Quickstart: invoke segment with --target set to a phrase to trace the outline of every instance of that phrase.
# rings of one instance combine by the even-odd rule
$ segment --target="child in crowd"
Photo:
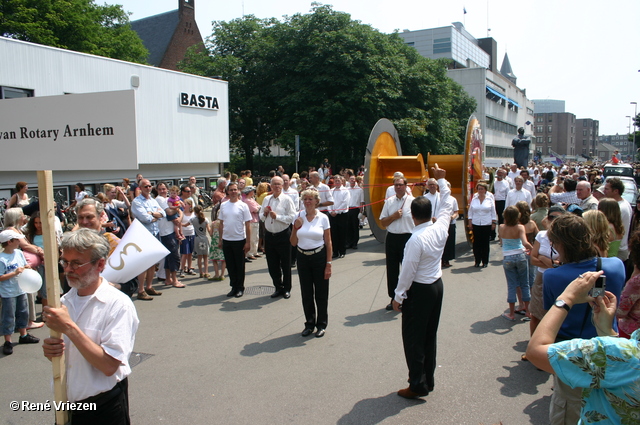
[[[19,344],[38,343],[39,339],[27,333],[28,311],[27,296],[18,283],[18,277],[25,269],[29,267],[22,251],[18,249],[20,241],[25,236],[12,230],[0,231],[0,242],[5,252],[0,253],[0,296],[2,300],[2,328],[5,341],[3,347],[3,354],[8,355],[13,353],[12,335],[17,327],[20,334]]]
[[[223,252],[218,246],[220,239],[219,229],[220,227],[220,221],[216,218],[211,225],[211,242],[210,246],[209,257],[212,261],[215,273],[215,275],[208,280],[215,281],[220,281],[224,280],[224,276],[225,270],[226,265]]]
[[[197,256],[198,268],[199,268],[200,278],[208,279],[210,276],[208,272],[208,256],[211,244],[209,235],[212,231],[209,220],[204,215],[204,209],[200,206],[196,206],[194,209],[194,215],[191,220],[195,233],[195,241],[194,252]]]
[[[174,222],[174,231],[178,240],[184,240],[185,238],[182,229],[182,223],[184,207],[184,203],[179,196],[180,190],[179,186],[172,186],[170,189],[170,197],[166,200],[169,207],[177,209],[177,214],[166,218]]]

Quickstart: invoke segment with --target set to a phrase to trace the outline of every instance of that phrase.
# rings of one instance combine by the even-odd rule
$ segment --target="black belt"
[[[283,231],[275,233],[273,232],[271,232],[265,229],[265,233],[270,235],[273,236],[279,235],[283,233],[288,231],[289,229],[289,227],[288,227],[283,230]]]
[[[315,249],[309,250],[305,250],[298,247],[297,248],[298,251],[304,255],[313,255],[320,252],[324,249],[324,245],[321,246]]]
[[[118,396],[122,393],[122,386],[126,384],[128,377],[121,381],[116,384],[113,388],[105,392],[103,392],[94,396],[91,396],[84,399],[76,402],[77,403],[95,403],[97,409],[109,401]]]

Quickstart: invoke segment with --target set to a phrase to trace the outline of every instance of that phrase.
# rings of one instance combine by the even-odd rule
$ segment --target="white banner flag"
[[[104,271],[102,272],[102,276],[108,281],[114,283],[125,283],[132,279],[158,262],[170,253],[157,238],[153,236],[138,220],[134,220],[113,252],[109,257]]]

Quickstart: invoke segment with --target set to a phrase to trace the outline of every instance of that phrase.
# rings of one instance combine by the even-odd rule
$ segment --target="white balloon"
[[[32,269],[24,269],[22,273],[18,277],[18,282],[21,289],[26,293],[32,293],[36,292],[41,288],[42,284],[42,278],[38,272]]]

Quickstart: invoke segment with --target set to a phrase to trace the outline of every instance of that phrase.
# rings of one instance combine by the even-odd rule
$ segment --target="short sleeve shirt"
[[[0,275],[11,273],[20,267],[23,267],[27,265],[26,260],[22,251],[16,248],[13,253],[9,254],[4,252],[0,253]],[[13,277],[0,283],[0,297],[5,298],[12,298],[24,294],[18,283],[17,277]]]

